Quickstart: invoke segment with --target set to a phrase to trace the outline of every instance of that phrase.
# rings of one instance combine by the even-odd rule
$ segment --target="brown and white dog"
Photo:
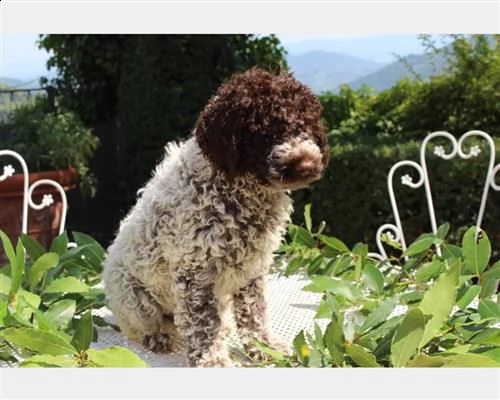
[[[232,76],[222,84],[200,115],[192,136],[184,142],[167,144],[164,158],[145,187],[137,203],[121,223],[116,238],[108,250],[104,265],[104,281],[109,304],[123,332],[131,338],[140,341],[153,351],[164,352],[185,348],[191,366],[220,367],[233,365],[225,342],[233,316],[240,337],[247,351],[255,357],[262,356],[248,341],[252,335],[277,347],[279,342],[271,333],[268,325],[265,282],[274,252],[280,244],[292,211],[290,191],[304,187],[321,177],[329,159],[329,150],[325,129],[321,121],[321,106],[316,96],[289,73],[271,73],[255,68]]]

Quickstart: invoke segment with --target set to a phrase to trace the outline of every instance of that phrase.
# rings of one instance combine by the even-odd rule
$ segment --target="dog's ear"
[[[238,141],[241,122],[238,118],[235,118],[232,112],[219,104],[221,100],[219,96],[214,96],[209,102],[198,118],[195,129],[195,136],[199,146],[205,156],[217,169],[225,174],[228,179],[233,179],[239,174],[238,167],[238,149],[239,145]]]

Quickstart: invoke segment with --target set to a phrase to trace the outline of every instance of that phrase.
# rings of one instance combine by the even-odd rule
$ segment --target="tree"
[[[336,95],[326,94],[320,97],[331,126],[332,160],[324,178],[309,189],[295,193],[295,222],[300,223],[305,205],[312,202],[313,219],[325,221],[331,233],[342,238],[351,245],[361,240],[373,240],[379,226],[393,219],[387,191],[387,174],[395,162],[405,159],[419,160],[419,145],[430,131],[447,130],[457,138],[469,130],[480,129],[491,134],[497,145],[497,163],[500,152],[500,141],[497,134],[500,123],[500,111],[497,106],[500,101],[500,35],[453,35],[445,46],[429,41],[428,37],[422,38],[427,47],[427,54],[431,59],[437,55],[446,59],[446,67],[443,72],[426,80],[401,80],[391,88],[381,92],[362,96],[344,89]],[[433,195],[440,222],[452,222],[453,238],[460,237],[465,227],[471,224],[477,215],[484,182],[489,153],[483,150],[474,162],[457,160],[446,162],[430,155],[428,164],[433,184]],[[398,199],[402,219],[408,231],[416,236],[428,227],[424,225],[428,219],[425,198],[403,188]],[[499,194],[491,191],[483,226],[496,240],[496,251],[500,252],[500,233],[497,222],[500,217]],[[450,143],[445,141],[437,143],[450,148]],[[470,145],[467,141],[464,150]]]
[[[144,184],[162,153],[165,143],[174,139],[185,138],[192,129],[199,112],[220,83],[232,73],[257,65],[267,69],[287,69],[284,50],[276,36],[238,35],[41,35],[39,45],[51,53],[47,66],[57,69],[58,76],[50,82],[44,79],[44,84],[54,86],[59,94],[61,102],[69,109],[78,113],[83,120],[92,125],[108,120],[116,120],[117,128],[98,130],[102,145],[96,156],[100,161],[96,163],[98,181],[105,181],[106,185],[99,185],[96,203],[87,207],[102,208],[99,197],[109,196],[103,214],[114,215],[108,227],[100,228],[113,232],[118,218],[135,200],[136,191]]]

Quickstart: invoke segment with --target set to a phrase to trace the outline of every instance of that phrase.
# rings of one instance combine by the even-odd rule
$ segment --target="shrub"
[[[377,229],[383,224],[394,222],[387,186],[387,178],[390,169],[396,162],[407,159],[419,162],[420,142],[410,141],[395,145],[373,143],[337,145],[332,146],[330,163],[323,178],[308,189],[297,192],[294,196],[295,210],[293,218],[295,223],[299,225],[304,224],[303,215],[305,204],[312,203],[312,215],[315,220],[323,221],[327,224],[325,232],[341,238],[350,246],[361,240],[373,247]],[[460,238],[467,226],[474,222],[477,216],[486,175],[489,154],[484,150],[476,159],[465,161],[460,159],[445,161],[432,154],[428,154],[427,162],[438,224],[452,220],[451,239],[456,240]],[[413,241],[420,234],[431,229],[424,188],[411,189],[401,184],[400,177],[408,172],[416,183],[418,176],[412,167],[403,167],[394,176],[394,187],[407,242]],[[500,217],[499,194],[491,188],[483,222],[484,229],[500,240],[500,229],[497,223]],[[429,144],[429,153],[432,153],[432,145],[442,143],[437,139]],[[499,240],[495,240],[494,246],[495,251],[500,250]],[[444,143],[447,149],[450,144]]]
[[[0,147],[15,151],[22,155],[29,166],[31,172],[44,171],[56,169],[63,169],[72,167],[78,170],[80,178],[80,186],[84,193],[93,195],[95,188],[95,177],[89,170],[89,163],[99,143],[98,139],[84,125],[76,114],[61,108],[54,111],[49,110],[49,105],[44,97],[38,97],[34,103],[20,106],[10,114],[9,119],[0,128],[4,132],[0,141]]]
[[[312,203],[314,219],[326,221],[326,231],[343,238],[350,246],[360,240],[373,244],[376,231],[381,224],[393,221],[386,186],[387,174],[394,163],[406,159],[419,161],[419,145],[428,133],[437,130],[446,130],[457,137],[472,129],[481,129],[495,137],[500,121],[500,114],[496,106],[500,90],[500,35],[456,35],[449,46],[440,49],[424,37],[429,57],[437,56],[446,58],[446,68],[443,73],[428,80],[401,80],[393,87],[376,94],[366,88],[356,91],[344,87],[335,95],[328,93],[319,96],[324,108],[323,114],[331,133],[332,159],[324,178],[310,188],[296,193],[294,223],[303,224],[302,214],[306,203]],[[465,230],[476,219],[486,171],[487,151],[473,161],[444,161],[429,155],[429,168],[437,215],[440,221],[454,221],[451,230],[453,240],[459,239]],[[408,240],[414,240],[424,230],[431,229],[422,222],[428,220],[424,193],[404,188],[398,198],[404,226],[409,235]],[[484,221],[484,229],[500,240],[500,231],[496,222],[500,216],[498,194],[491,190]],[[495,252],[499,251],[499,240],[495,240]],[[395,187],[400,190],[401,186],[395,181]],[[495,139],[498,148],[499,140]]]
[[[256,343],[273,357],[272,365],[292,367],[500,367],[500,305],[495,291],[500,278],[500,262],[490,263],[491,249],[489,239],[484,231],[473,227],[467,230],[463,236],[461,246],[451,245],[447,240],[448,224],[441,225],[437,234],[423,234],[399,256],[383,261],[378,261],[369,255],[366,244],[358,243],[351,250],[339,239],[311,230],[311,218],[306,211],[307,230],[293,224],[289,228],[290,240],[281,247],[278,262],[287,261],[285,275],[302,272],[308,275],[310,282],[304,290],[322,295],[316,314],[313,332],[300,331],[293,342],[294,352],[289,356],[269,348],[265,343]],[[437,256],[435,245],[440,247],[443,255]]]
[[[91,342],[98,340],[96,326],[110,325],[101,318],[92,315],[92,310],[106,305],[100,277],[104,252],[101,246],[89,236],[76,232],[72,232],[77,247],[68,249],[68,236],[65,232],[54,240],[49,251],[45,251],[39,243],[24,234],[18,241],[15,249],[5,234],[0,231],[0,237],[9,260],[8,265],[0,269],[0,359],[20,367],[145,367],[145,363],[134,353],[122,347],[115,346],[100,350],[90,349]]]

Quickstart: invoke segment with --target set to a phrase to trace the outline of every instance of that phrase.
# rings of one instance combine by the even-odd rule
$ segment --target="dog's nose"
[[[301,175],[305,175],[311,173],[315,168],[315,164],[312,160],[305,158],[300,161],[295,165],[295,169],[297,173]]]

